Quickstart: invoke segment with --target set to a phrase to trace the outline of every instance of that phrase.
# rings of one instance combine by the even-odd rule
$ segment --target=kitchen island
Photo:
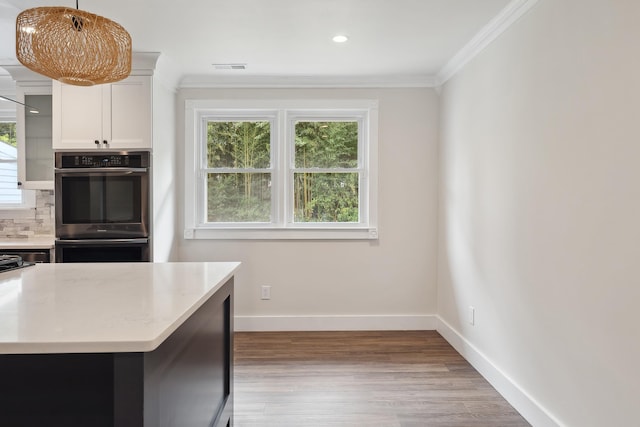
[[[33,426],[97,427],[232,426],[233,388],[233,276],[240,263],[100,263],[40,264],[0,274],[0,417],[0,426],[28,427]]]

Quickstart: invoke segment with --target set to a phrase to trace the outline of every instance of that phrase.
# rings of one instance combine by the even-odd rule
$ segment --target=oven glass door
[[[56,235],[60,238],[109,238],[118,237],[127,238],[148,236],[147,222],[148,214],[148,173],[130,172],[96,172],[69,172],[56,174]]]

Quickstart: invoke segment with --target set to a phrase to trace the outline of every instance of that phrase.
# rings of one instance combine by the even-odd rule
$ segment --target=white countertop
[[[76,263],[40,264],[0,274],[0,354],[39,353],[136,352],[153,351],[232,276],[240,264],[233,262],[208,263],[185,262],[179,263]]]
[[[6,237],[0,239],[0,249],[50,249],[54,247],[55,241],[55,236],[39,236],[41,237],[17,238],[10,238]]]

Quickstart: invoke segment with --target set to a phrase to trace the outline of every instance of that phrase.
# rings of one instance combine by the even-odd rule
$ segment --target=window
[[[365,214],[366,210],[361,211],[360,193],[359,188],[366,175],[366,168],[361,165],[363,145],[360,141],[363,121],[352,117],[326,119],[321,113],[316,113],[316,118],[311,111],[303,115],[292,114],[289,122],[291,127],[293,151],[293,160],[291,170],[293,185],[293,223],[317,223],[356,224],[360,223],[360,216]]]
[[[16,124],[15,119],[10,120],[5,118],[0,117],[0,209],[25,209],[35,205],[32,192],[26,192],[17,188],[18,177],[17,174],[17,156]]]
[[[206,182],[201,183],[205,189],[206,216],[203,222],[210,224],[249,224],[270,223],[272,218],[271,197],[272,170],[271,165],[271,133],[272,123],[268,118],[248,120],[214,117],[208,117],[202,122],[206,129],[206,140],[201,142],[206,148],[206,163],[200,174]]]
[[[185,238],[330,238],[377,238],[376,220],[377,182],[377,103],[372,101],[219,101],[191,100],[186,103],[186,141]]]

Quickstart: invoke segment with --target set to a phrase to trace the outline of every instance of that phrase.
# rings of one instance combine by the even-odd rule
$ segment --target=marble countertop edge
[[[0,250],[9,249],[52,249],[55,245],[55,236],[35,236],[33,237],[24,238],[4,237],[0,237]]]
[[[229,280],[233,277],[240,266],[240,262],[178,262],[170,263],[77,264],[42,264],[3,274],[0,285],[0,354],[107,353],[146,352],[155,350]]]

